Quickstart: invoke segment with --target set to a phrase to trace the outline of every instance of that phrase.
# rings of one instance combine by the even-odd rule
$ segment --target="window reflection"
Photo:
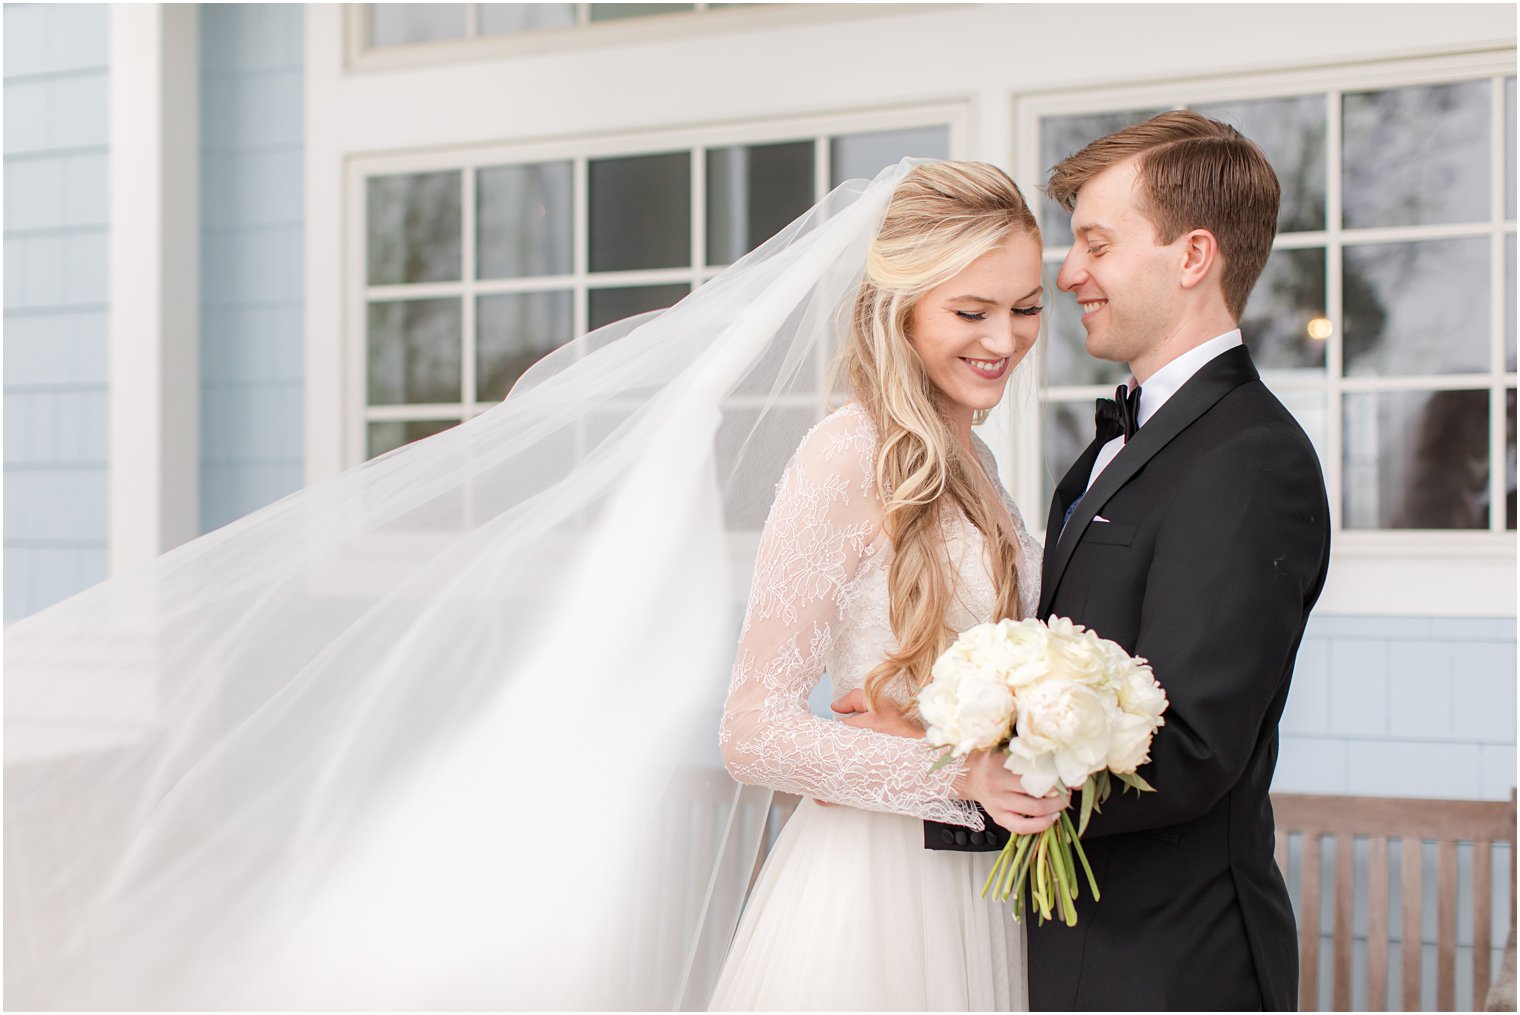
[[[1092,399],[1081,402],[1050,403],[1046,407],[1042,430],[1042,458],[1044,469],[1043,502],[1048,503],[1061,479],[1084,449],[1092,442],[1095,436],[1094,408]]]
[[[573,271],[572,258],[572,167],[569,160],[551,163],[482,168],[477,175],[477,276],[483,279],[565,274]]]
[[[1072,294],[1058,290],[1056,283],[1060,263],[1047,263],[1044,268],[1045,300],[1045,332],[1041,339],[1046,368],[1046,383],[1051,386],[1076,386],[1097,384],[1114,386],[1130,377],[1128,365],[1111,363],[1093,358],[1085,350],[1086,331],[1080,321],[1081,312]]]
[[[1046,175],[1058,162],[1080,150],[1092,141],[1163,112],[1162,108],[1042,118],[1040,150],[1042,175]],[[1061,246],[1071,243],[1070,214],[1048,198],[1043,198],[1042,230],[1046,246]]]
[[[1489,241],[1477,238],[1347,247],[1344,255],[1345,371],[1348,376],[1486,372],[1490,365]]]
[[[589,163],[590,266],[592,271],[636,270],[686,266],[691,264],[691,158],[688,152],[594,160]]]
[[[1240,324],[1243,336],[1258,367],[1265,370],[1324,370],[1329,323],[1326,313],[1326,262],[1324,249],[1319,248],[1274,250],[1250,298]]]
[[[368,4],[370,24],[370,45],[376,47],[403,45],[455,38],[464,38],[467,28],[467,4]]]
[[[458,425],[459,419],[437,420],[377,421],[367,424],[367,457],[373,458],[409,443],[420,440]]]
[[[459,402],[461,395],[462,372],[461,309],[457,298],[374,302],[368,308],[368,402],[375,405]]]
[[[1290,98],[1246,101],[1193,107],[1201,114],[1233,126],[1262,149],[1278,177],[1282,192],[1278,226],[1280,232],[1317,231],[1326,228],[1326,100],[1322,94]]]
[[[830,145],[831,186],[837,187],[846,180],[854,178],[872,179],[883,169],[909,156],[937,159],[949,158],[949,131],[944,126],[935,126],[843,135],[832,138]]]
[[[1343,526],[1350,529],[1482,529],[1488,527],[1489,433],[1488,391],[1463,391],[1350,393],[1344,396],[1343,497],[1344,509]]]
[[[707,265],[724,265],[732,263],[778,232],[813,205],[814,143],[809,141],[710,149],[706,157]]]
[[[589,326],[593,329],[639,314],[670,307],[690,292],[689,285],[664,285],[612,288],[593,290],[589,293]]]
[[[461,174],[457,171],[370,177],[366,182],[367,282],[373,285],[459,280],[461,273]]]
[[[522,373],[549,352],[573,338],[573,294],[568,291],[485,295],[477,300],[477,400],[488,401],[503,400]]]
[[[482,35],[492,35],[546,29],[571,27],[576,24],[576,5],[572,3],[488,3],[479,5],[479,30]]]
[[[1343,98],[1343,218],[1346,227],[1376,227],[1477,221],[1489,217],[1490,145],[1489,129],[1490,83],[1486,80],[1347,94]]]

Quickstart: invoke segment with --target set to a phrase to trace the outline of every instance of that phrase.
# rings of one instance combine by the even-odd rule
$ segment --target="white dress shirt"
[[[1184,353],[1162,367],[1141,386],[1140,399],[1137,415],[1137,426],[1143,426],[1175,392],[1179,390],[1198,370],[1224,352],[1243,344],[1242,334],[1238,328],[1199,345]],[[1096,459],[1088,480],[1088,490],[1099,475],[1118,454],[1126,442],[1122,434],[1104,445]],[[1132,375],[1126,384],[1130,391],[1135,387],[1135,379]]]

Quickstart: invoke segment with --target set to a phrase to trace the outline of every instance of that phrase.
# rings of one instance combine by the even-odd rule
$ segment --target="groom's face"
[[[1074,241],[1058,275],[1058,288],[1073,294],[1082,312],[1087,352],[1096,358],[1130,364],[1164,341],[1174,325],[1178,311],[1180,259],[1177,244],[1158,246],[1156,230],[1143,211],[1138,159],[1113,165],[1084,184],[1078,192],[1072,218]]]

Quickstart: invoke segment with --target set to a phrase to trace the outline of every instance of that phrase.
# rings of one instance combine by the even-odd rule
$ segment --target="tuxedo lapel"
[[[1259,377],[1245,346],[1239,346],[1226,351],[1199,369],[1136,433],[1098,477],[1061,530],[1058,512],[1071,503],[1073,496],[1065,496],[1084,460],[1088,468],[1079,475],[1084,484],[1096,455],[1094,443],[1063,480],[1052,503],[1052,514],[1048,522],[1039,616],[1043,619],[1048,613],[1056,588],[1084,531],[1114,493],[1124,486],[1144,465],[1230,391]]]

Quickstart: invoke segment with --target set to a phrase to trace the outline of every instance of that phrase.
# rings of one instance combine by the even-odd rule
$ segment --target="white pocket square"
[[[1098,523],[1110,523],[1110,520],[1100,515],[1095,515],[1092,520],[1093,522]]]

